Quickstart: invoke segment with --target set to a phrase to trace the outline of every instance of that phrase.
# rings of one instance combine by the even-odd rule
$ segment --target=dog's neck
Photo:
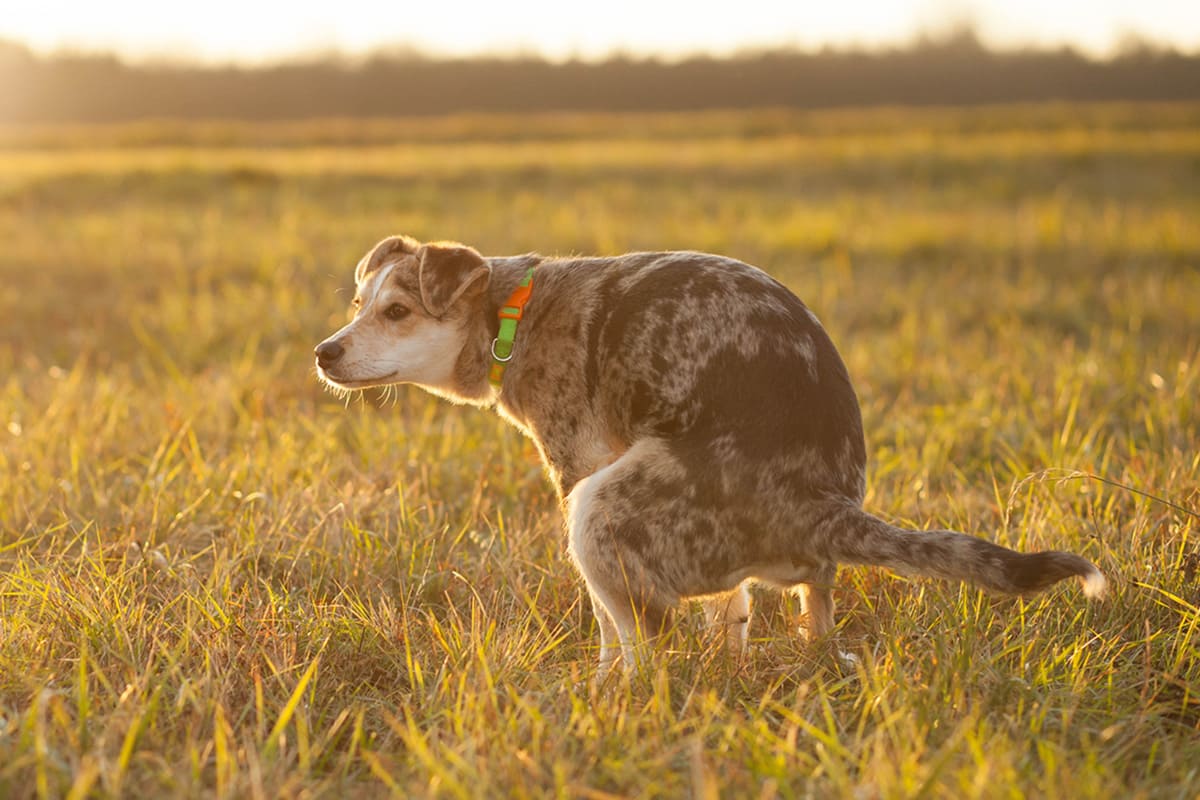
[[[488,323],[489,341],[489,352],[491,339],[496,336],[499,326],[498,311],[506,304],[508,299],[519,284],[530,266],[535,266],[544,259],[533,254],[513,257],[488,259],[491,272],[486,298],[485,317]]]
[[[522,279],[527,269],[543,260],[539,255],[518,256],[487,259],[491,272],[488,287],[482,299],[482,308],[464,323],[467,327],[466,343],[458,358],[455,368],[455,386],[447,393],[437,392],[453,400],[479,405],[488,405],[496,399],[496,392],[487,379],[492,360],[491,344],[499,328],[499,311]],[[537,281],[535,276],[533,295],[537,297]]]

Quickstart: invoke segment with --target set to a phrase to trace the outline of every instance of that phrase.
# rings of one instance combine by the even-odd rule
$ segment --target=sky
[[[606,0],[599,2],[548,0],[379,2],[375,0],[296,0],[290,3],[220,0],[186,3],[137,0],[0,0],[0,39],[20,42],[40,53],[68,50],[115,52],[130,59],[179,59],[253,64],[311,52],[339,51],[350,55],[399,45],[435,55],[535,53],[554,59],[603,57],[614,52],[675,57],[702,52],[718,54],[763,47],[879,46],[902,44],[922,32],[939,33],[969,21],[989,45],[1002,46],[1069,44],[1092,55],[1109,55],[1134,36],[1200,53],[1200,0],[917,0],[911,3],[856,0],[735,0],[708,4],[702,0]]]

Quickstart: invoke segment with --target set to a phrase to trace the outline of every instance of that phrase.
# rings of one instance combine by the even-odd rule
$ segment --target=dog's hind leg
[[[671,608],[678,604],[679,596],[672,589],[662,570],[671,563],[672,523],[678,516],[672,505],[682,499],[663,470],[671,469],[661,446],[649,441],[632,448],[613,463],[578,482],[567,497],[568,549],[586,582],[594,604],[608,616],[607,625],[599,613],[602,649],[598,670],[601,678],[617,661],[610,639],[619,639],[622,659],[627,670],[636,668],[647,661],[647,642],[659,636],[665,629]],[[652,483],[661,490],[649,497],[647,486]]]
[[[748,585],[744,583],[730,593],[705,598],[702,603],[709,626],[717,630],[723,636],[728,652],[732,655],[737,656],[744,652],[747,643],[751,608],[751,598]]]
[[[626,669],[638,669],[649,662],[649,644],[663,633],[666,628],[671,607],[676,604],[678,599],[661,590],[653,577],[610,537],[598,535],[596,530],[586,528],[581,532],[572,531],[572,543],[592,536],[593,540],[573,547],[572,552],[586,581],[595,606],[600,606],[606,622],[601,622],[601,649],[597,677],[602,680],[617,662],[618,651],[614,645],[619,645],[619,654]]]
[[[831,589],[836,576],[836,566],[831,565],[820,568],[811,581],[800,584],[797,591],[800,598],[803,620],[800,626],[800,631],[807,641],[814,642],[824,638],[833,630],[835,605]]]
[[[589,587],[589,593],[593,612],[600,634],[600,648],[598,670],[598,677],[602,679],[608,674],[616,663],[621,654],[621,643],[615,623],[601,600]]]

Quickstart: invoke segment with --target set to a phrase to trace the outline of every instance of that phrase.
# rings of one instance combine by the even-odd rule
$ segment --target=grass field
[[[361,797],[1196,797],[1200,780],[1200,106],[1058,107],[961,110],[453,119],[248,125],[226,123],[0,131],[0,796]],[[731,664],[689,611],[650,675],[591,698],[588,686],[598,639],[581,585],[567,560],[558,511],[533,449],[492,414],[449,406],[415,390],[343,404],[316,385],[310,348],[344,321],[354,261],[381,236],[397,232],[467,241],[488,254],[683,248],[716,250],[762,266],[794,289],[820,316],[844,355],[863,404],[870,459],[868,508],[899,523],[969,530],[1015,548],[1074,550],[1095,561],[1113,581],[1107,600],[1088,604],[1073,583],[1024,601],[860,568],[840,573],[838,637],[862,662],[845,672],[795,639],[796,602],[761,593],[746,660]]]

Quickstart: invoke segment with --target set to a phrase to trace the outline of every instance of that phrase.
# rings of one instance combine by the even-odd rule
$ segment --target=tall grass
[[[58,129],[6,134],[0,157],[0,766],[2,796],[498,796],[1193,797],[1200,789],[1200,596],[1196,514],[1200,506],[1200,140],[1196,107],[1062,107],[1051,109],[634,117],[431,120],[431,135],[415,123],[249,127]],[[533,450],[497,419],[408,391],[341,404],[314,383],[310,347],[343,321],[353,263],[370,244],[391,232],[468,241],[488,253],[561,253],[680,247],[716,250],[759,264],[790,285],[821,317],[845,356],[863,403],[871,463],[869,508],[906,524],[971,530],[1013,547],[1071,549],[1095,560],[1114,582],[1108,600],[1088,605],[1073,586],[1024,601],[857,568],[839,576],[840,637],[862,661],[848,672],[797,642],[793,601],[760,594],[746,662],[730,664],[690,612],[648,677],[594,696],[588,685],[598,644],[587,601],[564,553],[559,516]]]

